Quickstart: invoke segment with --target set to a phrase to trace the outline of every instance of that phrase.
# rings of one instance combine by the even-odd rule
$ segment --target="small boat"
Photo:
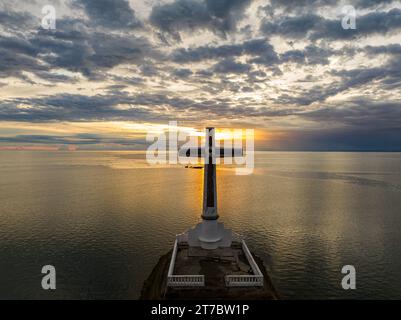
[[[199,169],[203,169],[203,166],[201,165],[196,165],[194,166],[190,165],[192,166],[186,165],[185,168]]]

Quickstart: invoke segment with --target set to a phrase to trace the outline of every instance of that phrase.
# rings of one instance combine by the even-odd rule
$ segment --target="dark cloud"
[[[306,58],[306,63],[309,65],[325,65],[329,64],[329,62],[328,58],[336,53],[335,52],[334,50],[324,48],[313,45],[308,45],[303,51],[304,55]]]
[[[304,50],[290,50],[286,52],[285,52],[282,54],[280,56],[281,61],[285,63],[290,62],[301,64],[305,63],[306,58],[305,57],[305,53],[302,51]]]
[[[269,149],[291,151],[392,151],[401,151],[401,130],[398,128],[383,128],[379,129],[373,128],[362,128],[341,127],[337,128],[322,128],[318,130],[288,130],[286,134],[274,141]],[[266,149],[266,146],[261,147]]]
[[[245,55],[256,57],[251,62],[262,62],[268,64],[272,64],[278,62],[278,57],[272,45],[265,39],[254,39],[238,44],[215,46],[204,46],[195,48],[183,49],[177,49],[171,54],[171,58],[174,62],[183,63],[198,62],[204,60],[214,60],[225,59]]]
[[[193,72],[189,69],[181,68],[183,69],[176,69],[173,74],[177,77],[180,78],[186,78],[193,74]]]
[[[365,85],[374,80],[382,79],[387,76],[385,69],[379,68],[374,68],[372,69],[357,69],[346,71],[336,71],[334,74],[342,78],[338,81],[334,81],[327,85],[321,84],[317,84],[308,90],[300,89],[299,92],[292,91],[291,94],[287,93],[281,94],[276,101],[283,104],[293,104],[303,106],[307,106],[313,103],[325,101],[328,98],[336,95],[347,90],[354,89],[360,86]]]
[[[15,52],[6,48],[0,48],[0,57],[1,55],[0,64],[0,76],[5,78],[10,77],[19,77],[24,78],[24,74],[21,72],[25,71],[37,73],[43,72],[48,70],[48,67],[39,64],[37,60],[33,57]]]
[[[217,73],[231,73],[242,74],[246,73],[251,69],[250,65],[237,62],[235,60],[231,59],[225,59],[215,64],[213,68],[213,71]]]
[[[166,95],[158,94],[148,94],[130,95],[126,92],[117,92],[113,91],[112,93],[92,96],[81,95],[63,94],[38,98],[20,98],[4,101],[0,103],[0,120],[25,121],[51,121],[55,120],[60,121],[77,121],[120,120],[134,119],[139,120],[144,119],[148,120],[158,118],[167,120],[169,116],[165,113],[168,106],[174,110],[181,110],[193,106],[193,101],[183,98],[170,97]],[[29,105],[32,107],[28,109],[18,107],[21,105]],[[121,109],[117,106],[125,106]]]
[[[294,39],[306,38],[309,32],[316,30],[318,25],[322,25],[324,21],[324,18],[315,14],[307,14],[303,15],[291,16],[282,15],[272,21],[271,18],[264,18],[261,25],[260,29],[266,36],[279,35],[290,38]]]
[[[128,88],[128,86],[124,84],[113,84],[115,85],[110,85],[104,88],[109,92],[107,93],[116,94],[117,94],[124,90]]]
[[[341,70],[337,71],[337,70],[332,71],[333,75],[341,77],[341,82],[344,82],[343,88],[351,88],[366,84],[373,81],[373,80],[377,80],[381,79],[390,75],[388,72],[387,68],[383,67],[378,67],[374,68],[360,68],[348,70]]]
[[[316,148],[323,147],[318,145],[326,143],[330,149],[337,145],[338,149],[347,150],[347,149],[378,150],[401,150],[401,101],[397,102],[383,102],[373,103],[366,99],[352,100],[342,107],[328,107],[313,111],[302,113],[302,117],[316,122],[323,123],[342,124],[335,129],[320,132],[320,139],[317,134],[309,135],[308,139],[316,144]]]
[[[140,66],[140,70],[143,76],[150,77],[159,75],[159,70],[153,65],[149,63],[145,63]]]
[[[308,38],[312,40],[324,39],[337,40],[344,40],[356,38],[374,34],[384,34],[397,31],[401,28],[401,9],[394,8],[389,11],[376,11],[368,13],[364,15],[357,15],[356,22],[356,29],[343,29],[341,23],[342,17],[335,19],[327,19],[322,16],[312,13],[307,13],[302,15],[290,16],[283,15],[274,20],[265,18],[261,25],[261,31],[268,36],[275,35],[280,35],[287,38],[296,39]]]
[[[30,72],[41,78],[51,82],[59,82],[68,81],[73,82],[77,80],[69,76],[54,72],[51,72],[52,66],[41,61],[40,61],[39,57],[41,53],[41,48],[34,44],[28,39],[13,37],[5,37],[0,35],[0,56],[2,57],[0,61],[0,76],[5,78],[11,76],[20,78],[34,85],[34,82],[23,72]]]
[[[31,41],[38,46],[42,53],[50,55],[45,60],[54,66],[68,69],[74,71],[80,72],[88,76],[102,69],[109,69],[123,63],[130,63],[134,64],[142,62],[144,58],[150,56],[152,50],[148,42],[145,38],[132,36],[127,37],[122,35],[107,33],[92,32],[84,27],[79,31],[66,22],[66,28],[59,32],[55,33],[41,32]],[[75,35],[72,41],[71,34]],[[70,40],[64,40],[67,36]]]
[[[75,0],[77,4],[81,4],[84,8],[86,13],[90,19],[90,23],[104,27],[111,28],[118,28],[122,29],[127,28],[137,28],[142,25],[140,21],[136,18],[135,12],[129,5],[128,1],[124,0]]]
[[[317,8],[321,9],[327,7],[334,7],[339,5],[339,0],[270,0],[269,4],[265,6],[261,6],[259,10],[270,16],[274,16],[277,12],[277,8],[285,12],[297,13],[298,14],[310,12],[315,12]],[[370,8],[379,7],[391,4],[396,2],[396,0],[354,0],[347,3],[343,3],[343,5],[351,5],[358,9],[363,9]]]
[[[145,84],[146,83],[145,79],[137,76],[118,76],[114,75],[109,77],[109,78],[116,83],[116,87],[120,86],[121,87],[136,86],[140,86]],[[111,87],[113,86],[109,86],[109,88]]]
[[[397,55],[387,63],[381,66],[368,68],[342,69],[336,69],[328,72],[331,76],[335,76],[338,80],[326,85],[317,84],[308,90],[300,90],[301,94],[297,95],[296,92],[281,94],[277,101],[280,103],[286,104],[309,105],[315,102],[320,102],[324,101],[329,97],[334,96],[345,91],[365,86],[373,83],[377,86],[378,85],[383,90],[391,90],[399,88],[399,84],[401,81],[401,69],[398,67],[399,63],[399,56]],[[391,46],[372,47],[368,47],[367,51],[370,52],[379,53],[398,52],[398,45],[389,45]]]
[[[401,45],[399,44],[388,44],[390,45],[376,46],[367,46],[359,51],[364,52],[370,55],[387,54],[395,58],[400,58],[401,56]]]
[[[55,76],[51,78],[47,72],[60,68],[75,72],[79,72],[88,77],[95,80],[99,73],[124,63],[135,64],[143,64],[146,59],[160,55],[150,44],[146,38],[131,35],[127,37],[123,35],[112,33],[103,33],[91,30],[84,22],[78,20],[64,19],[59,19],[57,23],[58,27],[55,31],[39,29],[32,33],[25,36],[16,35],[0,36],[0,48],[3,58],[0,62],[0,74],[5,77],[10,76],[21,76],[22,71],[32,72],[39,76],[52,81],[58,80]],[[65,80],[59,77],[60,81]]]
[[[391,4],[397,1],[395,0],[356,0],[355,2],[355,6],[358,8],[367,8],[374,7]]]
[[[397,128],[401,131],[401,101],[397,102],[375,103],[365,99],[356,99],[347,102],[345,106],[339,107],[327,107],[312,111],[302,113],[301,116],[305,118],[312,119],[317,122],[323,122],[340,123],[354,128],[359,127],[372,128]]]
[[[84,134],[69,135],[65,136],[41,135],[19,135],[7,137],[0,137],[0,143],[21,144],[40,144],[63,145],[85,145],[108,144],[116,144],[130,146],[136,146],[145,145],[146,141],[142,138],[136,138],[138,139],[116,137],[104,135],[84,133]]]
[[[247,93],[252,92],[255,90],[251,87],[247,86],[243,87],[241,89],[242,92],[249,92]]]
[[[296,8],[302,8],[306,9],[309,8],[313,8],[325,6],[332,6],[338,4],[338,0],[295,0],[297,1],[291,0],[270,0],[270,3],[271,7],[276,8],[282,8],[286,10],[290,10]]]
[[[196,74],[197,76],[209,78],[213,76],[213,72],[209,70],[200,70],[196,72]]]
[[[184,119],[190,121],[197,121],[208,118],[212,115],[229,118],[282,116],[292,114],[295,110],[287,109],[272,109],[262,106],[258,108],[248,107],[241,103],[233,104],[231,100],[219,98],[211,99],[192,99],[164,94],[132,94],[118,90],[110,90],[108,94],[89,96],[84,95],[62,94],[37,98],[19,98],[0,101],[0,121],[20,121],[37,122],[60,121],[90,121],[113,120],[127,120],[166,121],[172,119]],[[239,91],[242,86],[238,86]],[[31,106],[25,109],[27,105]]]
[[[171,58],[174,62],[181,63],[199,62],[205,60],[211,60],[218,61],[212,69],[212,71],[219,73],[243,73],[251,70],[251,63],[262,64],[269,66],[279,63],[279,58],[272,45],[265,39],[254,39],[238,44],[215,46],[205,46],[187,49],[177,49],[171,54]],[[234,57],[240,57],[241,56],[248,56],[247,64],[236,62]]]
[[[319,47],[315,45],[308,45],[302,50],[291,50],[279,55],[275,52],[274,47],[265,39],[254,39],[238,44],[215,46],[204,46],[186,49],[181,48],[173,51],[170,57],[174,62],[183,63],[199,62],[205,60],[219,60],[248,55],[247,63],[263,64],[261,65],[271,66],[283,63],[290,62],[302,64],[315,65],[319,64],[324,65],[329,63],[328,57],[337,54],[342,54],[343,52],[336,51],[329,49]]]
[[[337,150],[342,151],[401,151],[401,101],[387,102],[373,102],[366,98],[359,98],[344,103],[340,106],[324,106],[316,110],[310,111],[301,111],[293,114],[300,118],[320,125],[315,129],[288,129],[271,144],[271,148],[277,150],[328,150],[333,151]]]
[[[153,7],[149,19],[150,23],[155,27],[163,34],[167,34],[171,36],[176,40],[181,40],[180,32],[185,31],[189,31],[201,29],[208,29],[224,37],[226,33],[236,29],[237,21],[242,18],[244,10],[250,4],[251,0],[176,0],[174,2]]]
[[[383,11],[376,11],[368,13],[364,15],[357,15],[356,22],[356,29],[344,30],[341,25],[341,21],[329,20],[325,20],[323,24],[318,27],[320,28],[311,34],[311,39],[320,39],[324,38],[333,39],[347,39],[360,37],[375,34],[384,34],[397,31],[401,28],[401,10],[396,8],[387,12]]]
[[[0,7],[0,30],[2,29],[6,31],[19,31],[23,30],[30,29],[33,25],[38,24],[38,19],[36,19],[30,14],[26,12],[17,12],[9,11]]]

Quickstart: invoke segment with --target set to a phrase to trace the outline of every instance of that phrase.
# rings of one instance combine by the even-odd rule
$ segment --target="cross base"
[[[204,249],[215,249],[219,248],[230,247],[233,239],[233,234],[231,230],[224,228],[224,224],[219,222],[216,220],[203,220],[202,222],[197,224],[195,227],[182,234],[178,236],[181,240],[187,242],[190,247],[200,247]]]

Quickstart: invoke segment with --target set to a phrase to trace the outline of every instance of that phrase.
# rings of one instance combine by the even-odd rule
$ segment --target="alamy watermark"
[[[48,30],[55,30],[56,28],[56,10],[54,6],[50,5],[44,5],[41,11],[44,16],[43,17],[41,21],[41,25],[43,29]]]
[[[342,7],[342,14],[344,15],[342,19],[341,24],[342,28],[346,30],[351,29],[355,30],[356,28],[356,9],[351,5],[347,5]]]
[[[254,168],[254,129],[249,129],[219,130],[212,133],[216,137],[212,149],[205,148],[205,142],[202,142],[203,133],[196,133],[185,130],[180,130],[176,121],[170,121],[167,130],[161,133],[147,132],[146,141],[151,143],[146,152],[146,160],[150,165],[163,164],[178,164],[187,165],[199,163],[199,158],[205,158],[206,164],[209,158],[203,156],[210,151],[212,160],[214,164],[221,164],[236,165],[236,175],[247,175],[252,173]]]
[[[346,290],[350,290],[348,289],[355,290],[356,288],[356,270],[354,266],[352,265],[344,265],[342,268],[341,273],[345,275],[342,280],[341,284],[343,289]]]
[[[55,290],[56,288],[56,270],[54,266],[50,265],[46,265],[42,267],[41,273],[44,274],[45,274],[42,279],[41,284],[43,289],[46,290]]]

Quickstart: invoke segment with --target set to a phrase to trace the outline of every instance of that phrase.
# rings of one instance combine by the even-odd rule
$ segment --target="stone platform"
[[[185,244],[178,244],[176,257],[173,271],[174,275],[203,275],[205,280],[205,287],[226,287],[225,276],[232,275],[253,275],[253,271],[251,266],[243,251],[241,244],[237,242],[226,248],[218,248],[213,250],[203,249],[199,247],[192,247]]]
[[[179,245],[175,265],[174,273],[186,275],[196,274],[205,275],[205,286],[214,285],[220,285],[224,286],[224,275],[247,275],[252,274],[252,269],[245,256],[240,245],[238,244],[228,248],[220,248],[213,250],[209,250],[193,247],[189,247],[185,245]]]
[[[201,287],[173,287],[167,286],[167,277],[172,251],[161,257],[159,261],[148,278],[144,283],[140,299],[160,300],[169,299],[235,299],[262,300],[273,300],[278,299],[278,295],[264,266],[262,260],[253,255],[255,261],[263,275],[263,286],[255,287],[228,287],[224,280],[226,275],[248,275],[252,274],[252,269],[247,260],[239,243],[235,243],[229,248],[221,248],[213,250],[207,250],[199,248],[195,248],[180,244],[177,251],[176,262],[174,269],[174,274],[190,275],[197,274],[201,274],[205,276],[205,285]]]

